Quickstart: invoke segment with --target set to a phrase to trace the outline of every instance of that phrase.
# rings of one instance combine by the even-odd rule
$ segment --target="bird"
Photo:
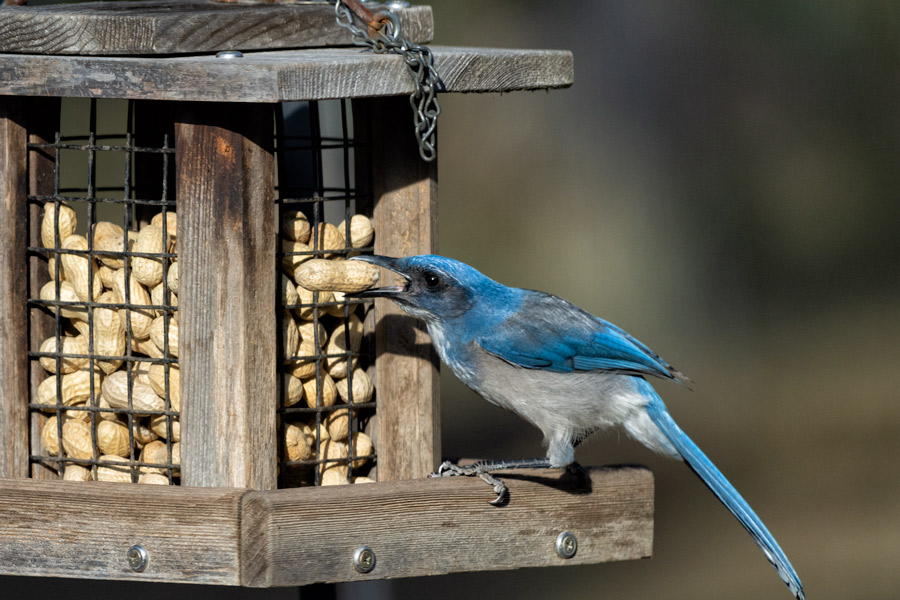
[[[437,255],[420,255],[396,258],[378,255],[359,255],[350,259],[364,261],[400,275],[402,285],[378,287],[347,295],[362,299],[383,297],[393,301],[408,314],[423,321],[440,358],[462,382],[488,401],[517,415],[542,431],[547,452],[545,459],[487,462],[462,467],[445,461],[436,476],[475,475],[492,484],[498,495],[493,504],[503,503],[509,490],[491,471],[515,468],[574,468],[574,447],[593,433],[619,426],[632,438],[664,456],[683,460],[742,524],[797,600],[806,600],[800,579],[784,552],[755,512],[713,463],[673,420],[663,401],[646,378],[652,377],[689,384],[688,378],[625,330],[549,293],[505,286],[463,262]]]

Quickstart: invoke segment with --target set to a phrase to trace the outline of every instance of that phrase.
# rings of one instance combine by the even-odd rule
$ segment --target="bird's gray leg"
[[[551,468],[551,463],[545,459],[523,459],[519,460],[497,461],[481,461],[465,466],[460,466],[450,461],[444,461],[439,467],[437,472],[430,476],[435,477],[470,476],[477,476],[493,487],[497,496],[490,504],[498,506],[504,503],[508,495],[508,487],[497,477],[490,473],[494,471],[514,469],[539,468]]]

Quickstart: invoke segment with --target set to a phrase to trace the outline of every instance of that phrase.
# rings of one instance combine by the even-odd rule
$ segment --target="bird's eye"
[[[441,280],[439,276],[433,272],[427,270],[423,275],[424,281],[427,287],[428,288],[433,290],[438,288],[441,284]]]

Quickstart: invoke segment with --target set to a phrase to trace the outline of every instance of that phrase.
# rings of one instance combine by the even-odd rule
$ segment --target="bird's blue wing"
[[[523,297],[522,305],[490,332],[477,338],[477,343],[486,351],[508,362],[527,368],[544,369],[561,372],[601,370],[651,375],[685,381],[685,377],[639,341],[620,328],[597,317],[560,298],[540,292],[528,291]]]

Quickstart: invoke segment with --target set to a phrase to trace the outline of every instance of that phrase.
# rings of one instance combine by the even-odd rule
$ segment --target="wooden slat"
[[[61,101],[58,97],[27,99],[28,143],[40,144],[53,143],[60,124]],[[28,188],[31,195],[49,197],[56,193],[56,179],[55,174],[56,148],[36,148],[28,152]],[[54,330],[54,318],[42,309],[34,307],[29,310],[29,349],[39,349],[41,344]],[[47,259],[33,254],[28,260],[29,298],[38,298],[40,290],[50,279]],[[29,207],[28,242],[31,247],[42,246],[40,230],[43,211],[41,203],[32,203]],[[32,454],[47,455],[47,450],[41,446],[40,432],[47,416],[41,413],[32,413],[30,420]],[[29,399],[37,397],[38,384],[48,375],[36,360],[30,362],[30,390]],[[54,471],[36,463],[31,466],[31,477],[41,479],[56,479],[59,475]]]
[[[477,478],[406,481],[353,486],[293,489],[262,493],[249,493],[243,497],[241,543],[242,585],[258,587],[301,585],[317,582],[352,581],[539,566],[583,564],[650,557],[652,549],[653,505],[653,475],[642,467],[588,468],[586,481],[554,470],[522,472],[504,477],[511,490],[509,505],[497,508],[488,504],[493,490]],[[376,554],[376,568],[369,574],[358,573],[351,562],[354,551],[362,545],[369,546]],[[555,552],[556,536],[567,529],[577,537],[578,551],[572,559],[561,559]]]
[[[20,480],[2,479],[0,483],[0,572],[7,575],[56,576],[76,578],[116,579],[233,585],[239,584],[239,540],[240,498],[245,490],[223,489],[186,489],[113,483]],[[129,566],[125,554],[133,544],[141,544],[150,554],[146,570],[137,574]]]
[[[191,53],[238,49],[243,50],[337,46],[351,46],[350,32],[337,25],[333,4],[304,5],[300,4],[249,5],[196,1],[147,0],[139,2],[95,2],[70,5],[0,6],[0,52],[40,54],[111,55],[142,55]],[[416,6],[396,11],[404,34],[412,41],[423,43],[430,41],[433,35],[432,10],[427,6]]]
[[[27,176],[26,172],[27,138],[23,98],[0,98],[0,224],[0,323],[0,417],[0,477],[27,477],[29,448],[27,399],[29,388],[27,356],[28,347],[27,326],[28,310],[26,305],[27,289],[26,251],[27,243]]]
[[[391,301],[380,299],[375,301],[376,341],[375,381],[378,406],[378,481],[421,478],[434,471],[440,459],[440,419],[438,359],[422,323],[404,313]],[[427,163],[420,158],[417,144],[411,125],[409,103],[405,97],[372,99],[367,103],[372,125],[371,151],[373,196],[375,200],[373,218],[376,234],[374,248],[376,255],[399,256],[434,253],[437,249],[437,170],[435,162]]]
[[[276,394],[275,225],[274,221],[273,106],[267,105],[197,104],[181,104],[176,119],[176,153],[180,283],[179,303],[180,361],[183,405],[182,434],[183,483],[190,486],[243,487],[272,490],[276,485]]]
[[[250,102],[271,102],[404,95],[413,92],[413,85],[402,57],[392,54],[376,54],[356,48],[325,49],[246,53],[243,58],[223,59],[213,55],[163,58],[134,57],[98,58],[64,56],[4,55],[0,64],[0,95],[14,95],[129,98],[133,99]],[[498,92],[565,87],[573,82],[573,58],[571,52],[552,50],[513,50],[462,48],[434,46],[435,66],[448,92]]]

